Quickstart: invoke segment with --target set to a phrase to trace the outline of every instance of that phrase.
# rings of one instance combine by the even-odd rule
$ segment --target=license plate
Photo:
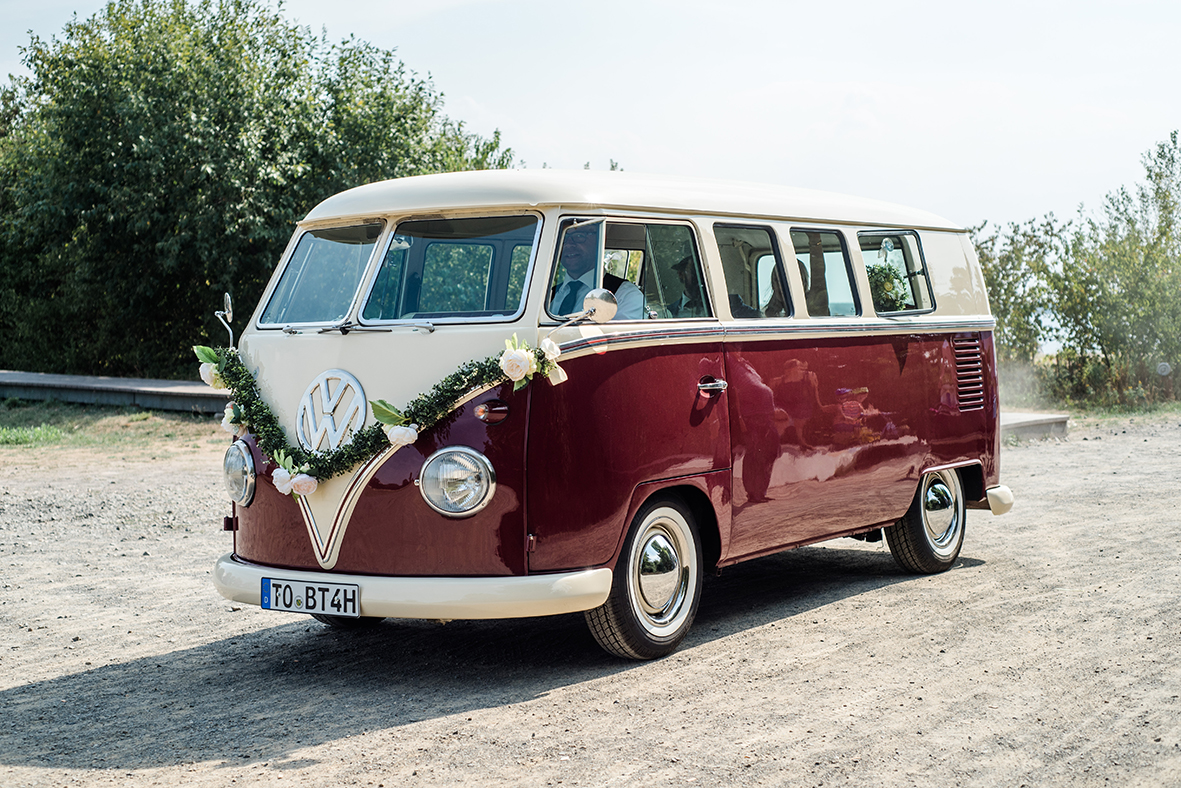
[[[346,617],[359,617],[359,586],[354,584],[313,583],[279,578],[262,578],[261,583],[261,607],[267,609],[307,613],[315,613]]]

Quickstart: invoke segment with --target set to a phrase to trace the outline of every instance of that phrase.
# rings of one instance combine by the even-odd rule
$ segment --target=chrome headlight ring
[[[234,441],[226,451],[223,461],[224,480],[227,491],[234,502],[242,506],[248,506],[252,503],[256,486],[256,471],[252,454],[248,446],[243,441]]]
[[[464,518],[474,515],[486,507],[493,497],[496,487],[495,472],[490,462],[485,456],[471,448],[462,446],[451,446],[438,450],[426,459],[415,482],[424,500],[434,511],[452,518]]]

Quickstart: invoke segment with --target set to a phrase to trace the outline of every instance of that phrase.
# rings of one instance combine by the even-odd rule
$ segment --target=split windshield
[[[360,317],[366,323],[430,319],[509,319],[519,312],[539,224],[536,216],[506,216],[402,222],[390,234],[371,283],[365,283],[365,274],[384,225],[378,223],[314,230],[303,233],[259,322],[276,325],[339,322],[347,317],[359,289],[366,293]]]

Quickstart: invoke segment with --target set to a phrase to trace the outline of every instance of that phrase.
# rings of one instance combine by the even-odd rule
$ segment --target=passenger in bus
[[[668,310],[673,317],[702,317],[706,314],[696,265],[693,256],[689,254],[671,266],[677,273],[682,285],[682,294],[680,299],[668,305]]]

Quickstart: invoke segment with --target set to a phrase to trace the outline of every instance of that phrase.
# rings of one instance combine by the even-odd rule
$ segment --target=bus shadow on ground
[[[277,626],[162,655],[107,666],[0,691],[0,765],[55,768],[144,769],[183,763],[221,761],[227,767],[265,761],[281,767],[294,751],[375,730],[395,728],[425,720],[528,701],[555,690],[633,669],[645,664],[618,660],[599,650],[579,613],[538,619],[440,622],[390,620],[368,629],[345,631],[330,629],[303,617]],[[773,622],[784,621],[828,604],[914,578],[897,570],[887,553],[853,549],[805,548],[741,564],[706,580],[697,620],[681,651]],[[957,566],[978,566],[983,562],[961,557]]]

